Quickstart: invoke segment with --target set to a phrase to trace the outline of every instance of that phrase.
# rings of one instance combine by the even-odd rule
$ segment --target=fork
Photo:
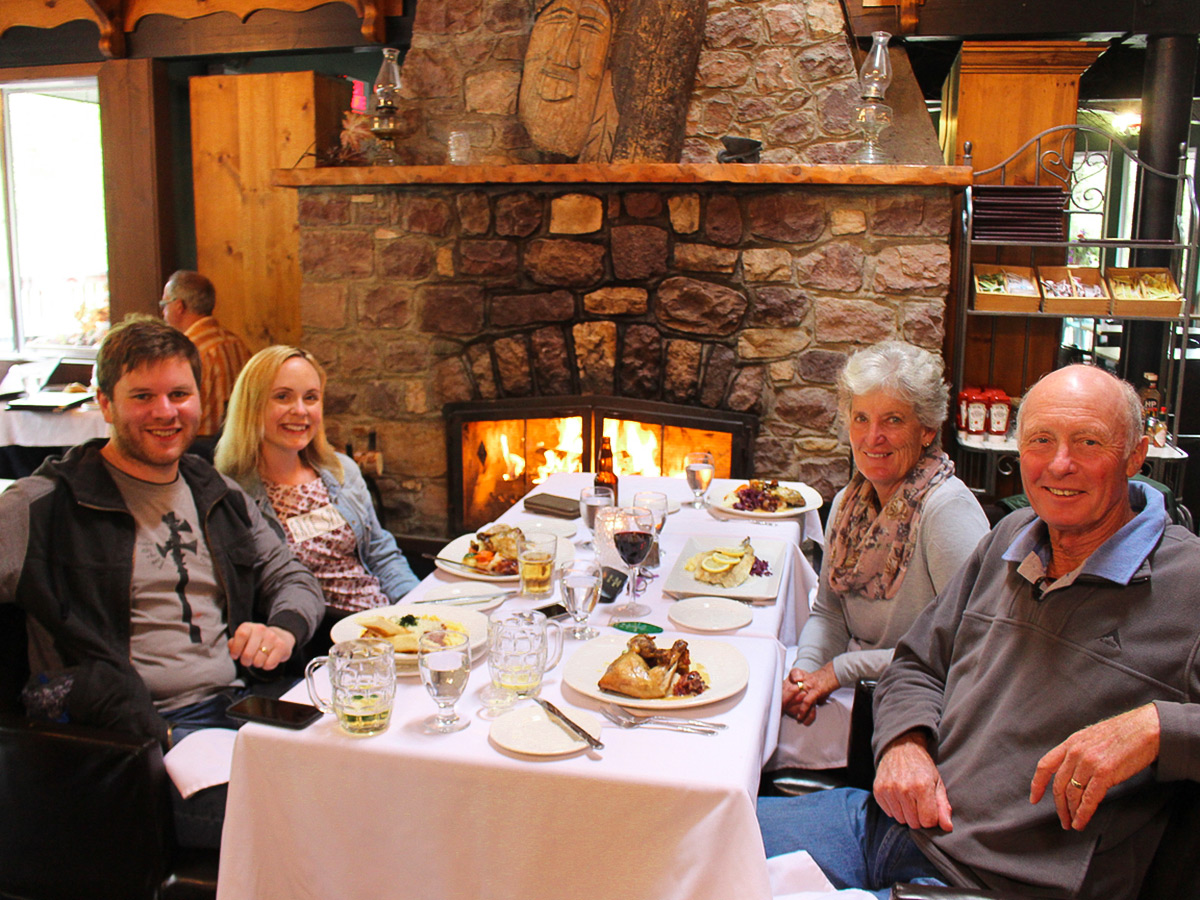
[[[628,718],[615,714],[610,708],[602,706],[600,711],[602,715],[614,724],[624,729],[631,729],[641,727],[657,728],[695,734],[716,735],[718,730],[706,723],[689,724],[685,721],[665,719],[661,721],[657,721],[630,716]]]
[[[727,728],[727,724],[696,719],[681,719],[669,716],[655,715],[638,716],[615,703],[610,703],[605,705],[611,709],[614,715],[625,720],[635,722],[662,722],[684,724],[704,728],[710,728],[718,730],[723,730]]]

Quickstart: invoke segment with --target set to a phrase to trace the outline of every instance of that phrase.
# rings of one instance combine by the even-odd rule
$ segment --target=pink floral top
[[[297,559],[314,573],[324,592],[327,604],[340,610],[355,611],[386,605],[390,602],[381,590],[379,580],[366,570],[359,558],[356,539],[349,525],[333,505],[323,480],[319,477],[303,485],[284,485],[263,480],[267,495],[285,531],[288,543]]]

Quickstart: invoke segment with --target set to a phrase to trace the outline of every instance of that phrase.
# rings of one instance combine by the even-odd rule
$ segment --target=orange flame
[[[524,473],[526,463],[523,457],[510,451],[507,435],[501,433],[500,437],[501,457],[506,468],[505,472],[501,473],[501,479],[506,482],[517,480]]]

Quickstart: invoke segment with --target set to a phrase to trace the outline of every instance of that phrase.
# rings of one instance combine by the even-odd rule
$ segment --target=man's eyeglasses
[[[163,310],[172,303],[177,302],[179,298],[171,298],[167,299],[163,298],[159,303],[160,310]]]

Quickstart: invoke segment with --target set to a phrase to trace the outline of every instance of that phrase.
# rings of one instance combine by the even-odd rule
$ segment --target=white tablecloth
[[[89,408],[72,409],[61,412],[41,412],[8,410],[0,409],[0,447],[11,446],[38,447],[70,447],[92,438],[108,436],[108,427],[99,408],[89,404]]]
[[[487,684],[486,662],[477,663],[458,711],[472,720],[467,730],[451,735],[424,735],[421,724],[435,707],[417,678],[399,678],[392,727],[375,738],[351,738],[340,731],[331,715],[299,733],[250,723],[237,739],[222,848],[218,900],[374,900],[385,897],[580,900],[722,900],[771,896],[754,806],[760,768],[775,746],[784,658],[779,638],[799,629],[815,577],[799,552],[791,551],[777,604],[755,607],[754,622],[735,633],[707,636],[737,647],[750,665],[748,687],[734,697],[687,711],[730,726],[715,737],[604,725],[605,749],[563,758],[533,759],[503,751],[490,742],[479,693]],[[683,509],[670,517],[663,534],[663,572],[668,571],[688,532],[769,536],[794,546],[800,538],[799,523],[718,522],[704,511]],[[595,711],[597,703],[562,684],[562,663],[547,675],[542,696],[566,707]],[[645,618],[676,634],[658,578],[643,599],[654,611]],[[557,476],[540,489],[568,496],[570,483],[591,476]],[[437,584],[460,580],[439,571],[411,593],[415,601]],[[610,615],[599,607],[592,624],[605,627]],[[529,518],[518,503],[503,519]],[[533,600],[509,600],[503,610],[533,605]],[[683,481],[663,479],[679,488],[668,496],[685,498]],[[584,644],[567,640],[564,661]],[[302,685],[287,696],[306,699]]]

